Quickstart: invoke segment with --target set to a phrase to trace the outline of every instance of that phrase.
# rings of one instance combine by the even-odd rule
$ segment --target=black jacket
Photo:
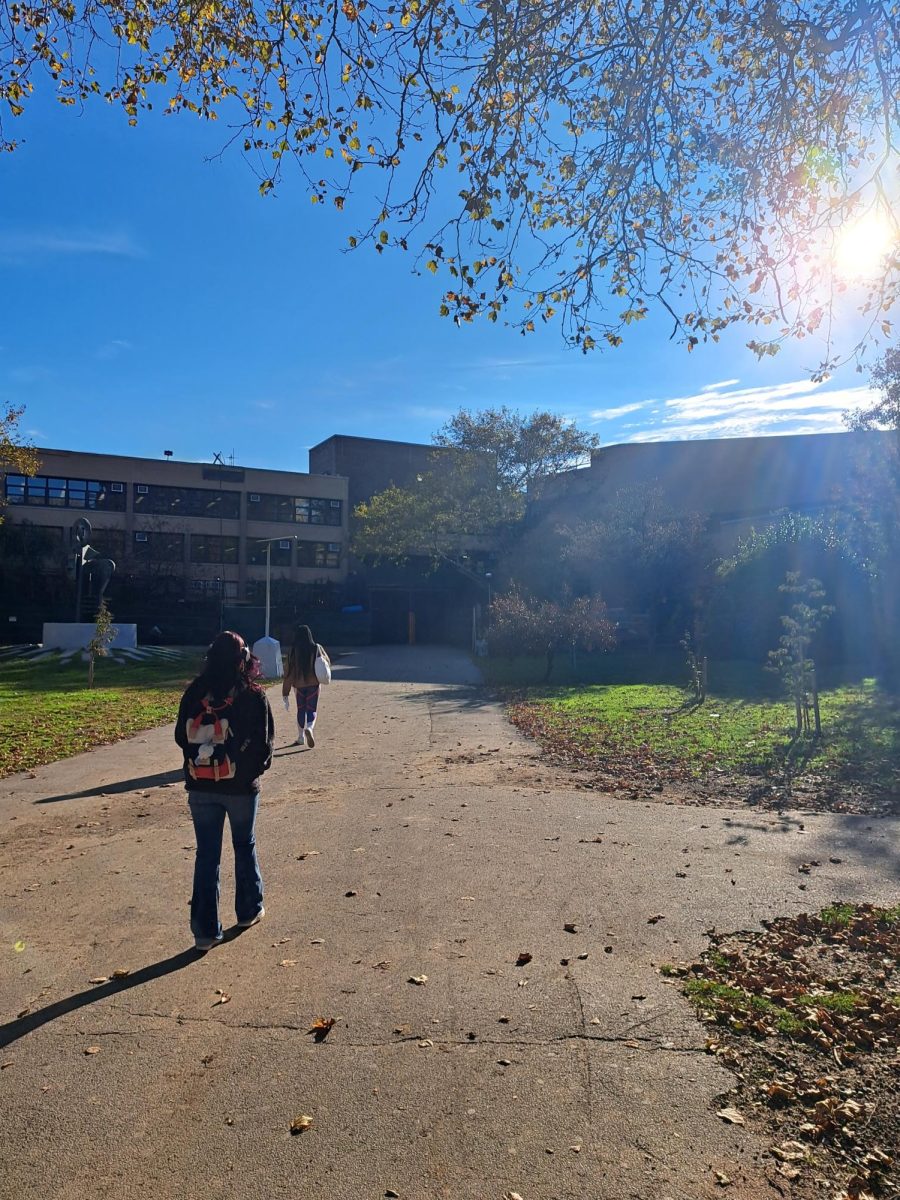
[[[259,792],[259,777],[271,766],[274,737],[274,718],[266,695],[259,687],[252,685],[243,689],[235,695],[229,716],[231,721],[235,753],[236,773],[233,778],[217,781],[192,778],[188,769],[186,721],[195,715],[202,703],[204,692],[194,682],[186,689],[180,704],[174,734],[175,740],[185,754],[184,763],[185,786],[187,790],[223,794],[246,794]]]

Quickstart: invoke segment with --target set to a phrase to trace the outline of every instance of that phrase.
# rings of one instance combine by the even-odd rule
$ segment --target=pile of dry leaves
[[[791,1182],[790,1194],[796,1198],[821,1197],[826,1186],[836,1187],[838,1200],[900,1197],[900,910],[838,903],[815,914],[775,920],[761,934],[741,933],[713,936],[710,950],[688,967],[666,967],[664,973],[681,976],[680,984],[710,1030],[707,1049],[736,1074],[737,1086],[718,1113],[725,1120],[763,1122],[772,1137],[773,1182]]]

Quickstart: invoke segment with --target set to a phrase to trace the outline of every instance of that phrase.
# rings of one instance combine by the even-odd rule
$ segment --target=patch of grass
[[[888,789],[896,782],[900,750],[900,713],[879,694],[872,679],[820,693],[824,738],[794,738],[794,705],[752,694],[742,698],[713,692],[702,705],[689,704],[682,688],[662,683],[598,684],[530,690],[524,705],[536,711],[550,743],[557,737],[586,758],[605,759],[619,755],[651,755],[657,763],[683,766],[699,776],[712,767],[739,774],[765,774],[789,769],[795,776],[812,767],[839,779],[857,779]]]
[[[199,670],[200,654],[192,651],[173,659],[152,659],[142,662],[117,663],[101,657],[96,663],[94,689],[87,688],[87,664],[80,661],[64,664],[55,656],[38,661],[19,659],[0,662],[0,707],[6,736],[0,744],[0,777],[64,758],[173,720],[185,685]]]
[[[728,1005],[738,1004],[744,1007],[749,1007],[752,1002],[750,995],[745,991],[707,979],[692,979],[687,981],[684,990],[689,999],[700,1007],[713,1008],[723,1004]]]
[[[794,1037],[799,1036],[806,1032],[808,1027],[806,1022],[785,1009],[781,1009],[776,1020],[776,1028],[778,1032],[789,1037]]]
[[[858,993],[841,991],[821,995],[803,994],[793,998],[793,1003],[803,1007],[819,1007],[843,1015],[851,1015],[859,1005],[864,1003],[863,999]]]
[[[819,915],[821,920],[827,925],[838,928],[845,928],[849,926],[855,915],[855,906],[847,903],[835,903],[822,909]]]

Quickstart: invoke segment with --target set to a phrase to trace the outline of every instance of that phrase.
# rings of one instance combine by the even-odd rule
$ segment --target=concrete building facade
[[[91,545],[117,562],[117,574],[167,580],[170,593],[182,587],[186,597],[219,593],[224,601],[257,599],[266,574],[266,541],[271,538],[271,578],[295,583],[340,582],[346,576],[348,504],[347,478],[228,465],[152,459],[39,448],[39,469],[33,478],[7,471],[0,479],[5,505],[5,519],[14,526],[29,523],[59,543],[61,560],[69,549],[71,528],[78,517],[87,517],[92,527]]]

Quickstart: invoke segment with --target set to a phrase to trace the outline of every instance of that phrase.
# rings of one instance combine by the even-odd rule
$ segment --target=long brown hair
[[[308,677],[313,673],[315,659],[318,647],[310,629],[308,625],[300,625],[295,628],[293,642],[289,658],[289,667],[292,673]]]

